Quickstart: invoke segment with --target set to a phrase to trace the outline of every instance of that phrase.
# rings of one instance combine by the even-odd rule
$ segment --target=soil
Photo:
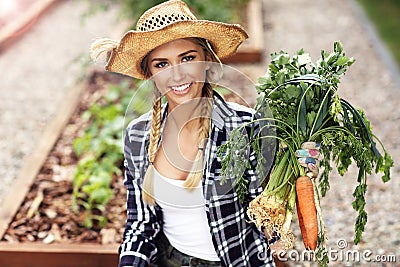
[[[110,84],[120,84],[127,77],[98,71],[94,71],[90,76],[87,83],[87,87],[82,96],[77,108],[42,167],[24,201],[5,234],[2,241],[13,242],[36,242],[51,243],[55,242],[80,243],[120,243],[123,232],[126,215],[125,200],[126,192],[122,182],[123,176],[114,176],[112,180],[112,187],[114,196],[107,206],[105,213],[108,223],[102,229],[96,223],[92,229],[88,229],[83,226],[85,215],[83,207],[77,214],[73,212],[71,208],[73,185],[72,181],[78,160],[72,148],[73,140],[82,133],[88,123],[80,116],[93,104],[100,101]],[[123,170],[122,161],[119,167]]]

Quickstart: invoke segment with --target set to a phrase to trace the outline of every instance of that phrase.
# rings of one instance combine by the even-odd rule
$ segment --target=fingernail
[[[295,152],[295,156],[300,157],[307,157],[309,156],[309,152],[306,150],[300,149]]]
[[[316,169],[316,165],[312,163],[308,163],[307,166],[311,171],[315,170]]]
[[[310,156],[311,156],[315,157],[319,155],[319,151],[316,149],[310,149],[308,152]]]
[[[307,157],[305,163],[310,164],[314,164],[315,166],[316,162],[316,159],[309,157]]]

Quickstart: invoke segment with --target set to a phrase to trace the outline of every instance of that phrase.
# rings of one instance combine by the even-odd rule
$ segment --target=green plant
[[[203,1],[195,0],[184,0],[196,15],[200,19],[214,20],[216,21],[241,23],[241,13],[245,6],[249,0],[201,0]],[[89,5],[89,8],[85,16],[101,11],[107,10],[113,5],[117,3],[121,3],[121,16],[130,20],[132,20],[132,24],[147,10],[152,7],[166,1],[162,0],[149,0],[145,1],[135,0],[124,0],[120,1],[114,0],[101,0],[97,1],[88,1]]]
[[[107,204],[113,196],[113,192],[111,185],[113,175],[121,176],[121,171],[123,158],[122,145],[124,121],[130,121],[123,116],[131,102],[131,108],[128,112],[130,116],[136,116],[142,114],[150,108],[151,101],[148,100],[151,88],[139,87],[141,90],[133,90],[129,83],[125,82],[118,85],[110,85],[106,95],[82,114],[83,118],[88,122],[88,126],[82,135],[76,138],[73,143],[73,148],[74,152],[79,159],[73,179],[72,209],[77,214],[82,206],[85,210],[85,214],[83,223],[85,227],[90,228],[94,226],[93,222],[97,220],[99,227],[104,226],[107,222],[104,212]]]

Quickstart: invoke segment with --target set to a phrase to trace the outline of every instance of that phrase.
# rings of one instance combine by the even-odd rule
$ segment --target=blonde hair
[[[207,73],[206,80],[202,89],[202,104],[199,122],[200,126],[198,140],[198,150],[192,167],[184,183],[183,184],[186,189],[192,190],[201,182],[203,175],[203,164],[206,145],[206,141],[209,136],[211,125],[211,121],[210,119],[212,106],[213,90],[208,78],[209,74]],[[144,202],[150,205],[155,205],[155,200],[153,195],[154,191],[154,167],[153,163],[158,149],[158,144],[161,134],[161,120],[162,115],[161,104],[161,95],[156,88],[154,91],[154,100],[152,112],[152,125],[150,133],[150,141],[148,150],[149,158],[149,164],[144,177],[142,189],[142,198]],[[205,39],[197,38],[187,38],[198,44],[203,48],[205,55],[210,57],[213,62],[220,62],[209,43]],[[141,66],[144,73],[148,79],[151,75],[148,64],[148,55],[143,60]]]
[[[153,196],[154,188],[154,178],[153,180],[154,172],[154,167],[153,162],[154,162],[158,147],[158,142],[160,138],[161,133],[162,107],[161,103],[162,99],[160,94],[156,88],[154,91],[154,99],[152,113],[152,121],[150,135],[150,141],[148,150],[149,160],[149,165],[145,174],[143,182],[142,198],[144,202],[152,205],[156,204]]]
[[[90,49],[90,55],[93,61],[96,61],[101,60],[106,62],[109,58],[112,51],[117,48],[119,44],[120,43],[116,41],[108,38],[101,38],[97,39],[91,44]]]

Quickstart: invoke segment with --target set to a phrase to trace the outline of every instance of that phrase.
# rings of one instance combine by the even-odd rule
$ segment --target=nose
[[[177,64],[173,66],[172,65],[171,70],[172,80],[175,82],[179,82],[183,80],[184,76],[184,73],[183,64]]]

